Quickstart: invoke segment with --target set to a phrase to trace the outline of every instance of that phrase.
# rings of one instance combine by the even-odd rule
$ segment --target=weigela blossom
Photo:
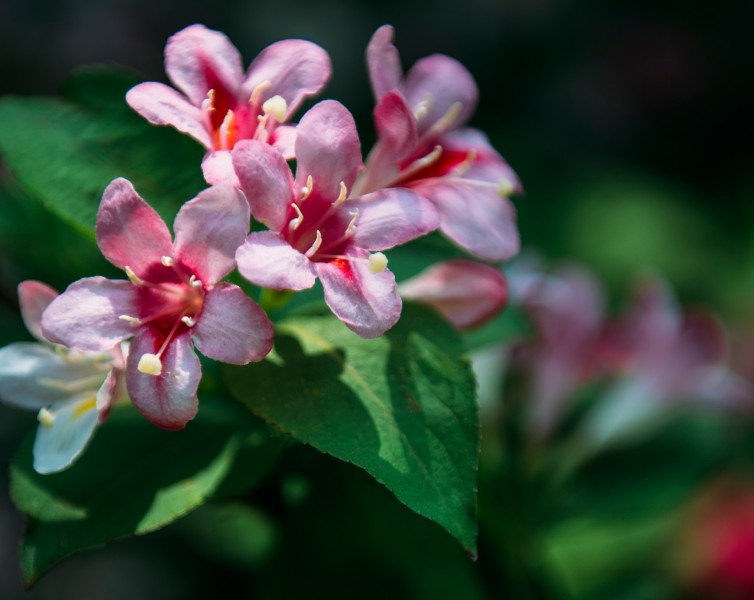
[[[116,179],[105,190],[97,217],[96,230],[97,243],[107,260],[127,273],[128,281],[114,281],[99,277],[86,278],[72,284],[45,311],[42,321],[43,332],[48,339],[80,350],[97,351],[112,347],[120,341],[132,337],[126,371],[127,390],[134,404],[150,421],[166,429],[179,429],[195,416],[197,409],[197,389],[201,376],[201,366],[193,346],[210,358],[233,364],[245,364],[262,359],[272,347],[273,328],[265,312],[236,285],[218,282],[235,268],[235,250],[243,242],[249,227],[249,207],[243,195],[232,186],[218,186],[206,190],[181,208],[174,221],[175,243],[162,219],[137,193],[126,179]]]
[[[33,464],[36,471],[43,474],[58,472],[70,466],[83,451],[97,427],[106,417],[114,400],[123,394],[124,355],[119,343],[110,349],[94,352],[82,352],[51,343],[43,336],[41,329],[41,314],[58,294],[55,290],[40,282],[27,281],[20,284],[18,290],[22,316],[28,330],[39,341],[14,343],[0,349],[0,399],[11,405],[38,411],[39,424],[33,450]]]
[[[480,131],[464,126],[477,105],[478,89],[471,74],[458,61],[443,55],[435,55],[419,60],[403,78],[398,52],[392,42],[393,28],[384,25],[375,32],[366,51],[372,86],[377,103],[373,114],[379,140],[368,156],[365,169],[356,185],[355,194],[391,187],[408,187],[434,203],[441,216],[440,229],[445,236],[474,255],[487,260],[506,260],[519,251],[519,239],[514,208],[507,196],[522,189],[517,176]]]
[[[336,316],[360,336],[369,338],[381,335],[399,319],[402,304],[395,288],[395,281],[382,251],[424,235],[438,226],[438,214],[430,203],[407,189],[389,189],[358,197],[349,197],[349,191],[361,167],[360,145],[353,117],[342,105],[334,101],[326,101],[318,104],[305,114],[298,125],[295,147],[297,166],[295,181],[284,158],[271,147],[256,141],[239,142],[233,152],[233,164],[254,216],[272,230],[252,233],[236,253],[239,272],[252,283],[276,290],[303,290],[313,286],[318,276],[322,283],[326,302]]]
[[[328,54],[317,45],[303,40],[285,40],[270,45],[261,52],[244,75],[240,54],[223,33],[195,24],[176,33],[168,40],[165,50],[165,69],[169,79],[183,94],[161,83],[148,82],[137,85],[129,91],[126,98],[131,107],[153,124],[170,125],[200,142],[208,151],[202,165],[205,178],[209,184],[235,183],[229,152],[238,140],[253,139],[274,145],[288,158],[292,158],[294,127],[280,125],[289,120],[306,97],[318,93],[330,78],[331,64]]]
[[[428,304],[434,308],[457,328],[461,330],[471,329],[480,326],[498,314],[505,306],[508,296],[507,282],[504,275],[498,270],[488,265],[468,260],[459,259],[444,262],[433,266],[416,276],[401,283],[398,289],[403,298]]]

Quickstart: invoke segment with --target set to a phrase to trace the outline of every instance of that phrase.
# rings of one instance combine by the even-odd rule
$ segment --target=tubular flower
[[[297,130],[296,146],[297,168],[295,181],[283,157],[267,145],[254,141],[239,142],[233,153],[233,164],[254,216],[268,226],[271,231],[252,233],[236,253],[239,272],[251,282],[271,289],[303,290],[313,286],[317,276],[321,279],[327,305],[348,327],[363,337],[378,337],[398,321],[402,304],[395,288],[395,280],[381,251],[409,241],[437,228],[438,215],[428,201],[406,189],[383,190],[360,197],[350,197],[348,193],[361,167],[360,146],[352,115],[336,101],[325,101],[318,104],[303,116]]]
[[[403,78],[398,52],[393,43],[393,28],[386,25],[375,31],[367,50],[367,60],[371,81],[377,104],[374,113],[378,141],[367,158],[366,168],[356,185],[355,193],[364,193],[384,188],[403,187],[411,189],[434,203],[441,216],[440,229],[445,236],[474,255],[487,260],[506,260],[519,251],[519,241],[515,211],[507,196],[523,190],[517,176],[480,131],[463,126],[477,106],[478,90],[472,76],[460,63],[445,55],[435,55],[419,60]]]
[[[328,54],[317,45],[303,40],[285,40],[270,45],[261,52],[244,75],[240,54],[223,33],[195,24],[176,33],[168,40],[165,50],[165,69],[169,79],[183,94],[168,86],[155,82],[142,83],[131,89],[126,96],[128,104],[151,123],[158,125],[170,125],[200,142],[208,150],[202,165],[205,178],[209,184],[236,183],[229,152],[239,140],[254,139],[273,145],[288,158],[292,158],[294,127],[280,125],[288,121],[306,97],[318,93],[330,78],[331,64]]]
[[[413,278],[400,284],[399,291],[403,298],[426,303],[434,308],[460,330],[472,329],[485,323],[499,313],[506,304],[508,296],[507,282],[503,274],[491,266],[468,260],[450,260],[432,267]]]
[[[0,349],[0,398],[10,405],[38,411],[39,424],[33,450],[33,463],[36,471],[43,474],[58,472],[70,466],[83,451],[98,425],[106,418],[112,404],[123,392],[122,379],[125,363],[120,344],[109,349],[95,352],[82,352],[51,343],[43,337],[41,329],[41,314],[58,294],[55,290],[40,282],[27,281],[20,284],[18,290],[22,316],[28,330],[39,341],[14,343]]]
[[[99,351],[133,336],[126,368],[126,385],[133,403],[149,420],[166,429],[180,429],[195,416],[197,409],[197,389],[201,376],[201,367],[193,346],[210,358],[234,364],[244,364],[262,359],[272,347],[273,328],[265,313],[235,285],[218,282],[235,268],[234,253],[248,232],[249,208],[241,193],[230,186],[218,186],[206,190],[182,207],[174,221],[175,241],[160,217],[136,192],[129,181],[117,178],[106,188],[98,213],[96,227],[97,242],[105,257],[113,264],[126,272],[129,281],[114,281],[99,277],[86,278],[74,283],[48,307],[43,316],[42,325],[45,336],[52,341],[85,351]]]

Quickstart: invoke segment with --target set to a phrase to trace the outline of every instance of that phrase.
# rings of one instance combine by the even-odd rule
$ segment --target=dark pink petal
[[[489,265],[467,260],[451,260],[431,267],[417,276],[400,284],[399,291],[402,297],[431,305],[454,325],[457,329],[469,329],[479,326],[499,313],[504,307],[508,297],[507,283],[503,274]]]
[[[199,107],[192,105],[187,99],[172,88],[158,82],[147,82],[138,85],[129,90],[126,96],[127,103],[138,113],[151,123],[157,125],[169,125],[199,141],[205,148],[209,149],[213,147],[212,140],[205,124],[205,116]]]
[[[319,93],[331,76],[332,68],[330,59],[326,51],[316,44],[303,40],[290,39],[271,44],[260,53],[250,66],[243,87],[245,97],[249,98],[255,88],[267,80],[271,83],[260,99],[262,102],[268,98],[277,95],[282,96],[286,101],[288,107],[286,120],[294,113],[306,97]]]
[[[195,275],[207,285],[212,285],[234,269],[236,249],[243,243],[249,228],[250,213],[248,204],[242,194],[236,189],[230,186],[215,186],[203,191],[194,199],[184,204],[175,219],[174,228],[175,233],[174,256],[194,271]]]
[[[42,318],[42,330],[44,337],[52,342],[64,345],[78,350],[93,351],[109,350],[119,342],[134,334],[133,326],[128,322],[119,318],[122,315],[135,317],[138,313],[133,285],[128,281],[114,281],[99,277],[90,277],[74,282],[47,307]]]
[[[104,192],[97,216],[96,227],[97,242],[104,256],[113,264],[123,270],[127,265],[139,277],[143,278],[150,265],[160,261],[161,257],[171,253],[172,241],[167,227],[159,215],[137,194],[129,180],[118,178],[110,183]]]
[[[56,290],[49,286],[39,281],[28,280],[19,284],[18,289],[19,302],[22,318],[27,329],[36,339],[42,342],[47,342],[42,333],[41,326],[41,322],[42,314],[47,307],[58,294]]]
[[[431,202],[408,189],[398,188],[390,188],[371,193],[359,198],[347,200],[341,209],[348,214],[353,214],[358,210],[353,241],[356,246],[371,251],[385,250],[410,241],[437,229],[440,222],[438,213]]]
[[[202,170],[205,181],[210,185],[229,185],[235,187],[241,187],[232,164],[231,152],[227,150],[216,150],[207,153],[202,160]]]
[[[183,29],[169,38],[165,50],[165,68],[168,76],[175,86],[185,93],[194,105],[199,106],[208,94],[209,90],[219,85],[228,93],[235,95],[238,91],[243,78],[243,71],[240,54],[225,35],[220,32],[208,29],[202,25],[196,24]]]
[[[238,250],[236,256],[239,273],[249,281],[263,287],[276,290],[289,290],[298,291],[310,288],[314,285],[316,277],[314,268],[308,258],[290,245],[276,233],[268,231],[252,233]]]
[[[384,95],[378,103],[374,111],[374,120],[379,140],[384,147],[383,152],[390,154],[393,163],[406,157],[416,146],[418,133],[416,120],[404,97],[398,91],[391,91]]]
[[[296,151],[297,164],[296,185],[301,187],[306,185],[308,176],[312,176],[314,192],[322,197],[335,199],[339,195],[341,181],[350,189],[362,165],[360,144],[354,120],[350,112],[341,104],[335,101],[327,100],[317,104],[304,115],[297,128]]]
[[[262,360],[272,349],[274,330],[272,324],[264,311],[238,287],[224,282],[206,294],[203,308],[196,325],[192,331],[197,349],[210,358],[227,363],[241,365]]]
[[[416,191],[433,201],[441,217],[440,229],[451,240],[472,254],[487,260],[498,261],[509,259],[519,251],[520,243],[516,220],[515,208],[507,198],[500,197],[494,189],[477,186],[470,182],[457,179],[453,182],[440,180],[428,186],[417,187]]]
[[[367,265],[369,254],[365,251],[354,249],[347,254],[352,258],[361,259],[361,263],[340,259],[326,263],[316,263],[317,273],[323,285],[325,301],[336,316],[348,327],[362,337],[367,338],[379,337],[399,320],[402,302],[396,290],[394,275],[388,270],[378,273],[371,273]]]
[[[394,33],[393,26],[385,25],[377,29],[370,40],[367,49],[366,56],[371,85],[375,98],[378,102],[388,92],[397,88],[403,74],[398,51],[393,44]]]
[[[232,154],[234,167],[241,187],[249,203],[253,217],[275,231],[279,231],[287,225],[286,216],[293,199],[293,179],[290,169],[283,156],[276,150],[267,144],[254,140],[245,140],[236,144]]]
[[[162,365],[162,373],[157,376],[142,373],[137,369],[140,358],[146,353],[155,354],[159,349],[151,332],[146,328],[141,328],[131,343],[126,372],[126,382],[129,395],[136,408],[151,422],[164,429],[175,430],[183,428],[196,414],[198,407],[197,390],[201,375],[201,364],[193,349],[191,340],[188,332],[178,336],[172,340],[161,357]]]
[[[412,109],[416,109],[422,102],[426,103],[426,113],[419,121],[419,126],[422,133],[433,127],[444,117],[449,120],[441,129],[441,133],[457,128],[468,120],[476,107],[478,99],[478,88],[471,74],[461,63],[445,55],[433,55],[417,61],[409,71],[400,88]],[[460,111],[451,119],[455,110]],[[457,104],[458,110],[452,107]]]

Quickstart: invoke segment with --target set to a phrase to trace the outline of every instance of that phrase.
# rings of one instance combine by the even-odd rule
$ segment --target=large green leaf
[[[298,439],[336,457],[362,467],[392,491],[408,507],[443,526],[473,555],[476,551],[476,482],[479,436],[479,424],[473,377],[460,340],[452,328],[428,310],[414,306],[406,306],[401,321],[384,336],[374,340],[362,340],[332,316],[289,319],[279,324],[274,355],[264,362],[245,367],[226,367],[226,378],[233,394],[256,413]]]
[[[50,98],[6,97],[0,99],[0,152],[2,159],[23,187],[52,211],[87,235],[92,236],[96,213],[103,190],[113,178],[122,177],[130,178],[138,191],[170,222],[178,207],[204,187],[200,165],[203,150],[198,144],[171,129],[152,126],[129,109],[124,100],[125,91],[135,82],[124,75],[114,76],[105,71],[80,74],[67,88],[73,102]]]
[[[31,466],[31,437],[22,448],[10,468],[11,495],[17,507],[29,517],[21,549],[21,560],[26,584],[30,585],[55,562],[77,551],[96,546],[117,538],[147,533],[163,527],[198,507],[217,491],[232,469],[238,451],[246,445],[260,446],[261,429],[250,420],[251,415],[228,418],[210,406],[203,406],[198,417],[183,430],[176,432],[163,431],[152,425],[131,408],[116,409],[106,423],[101,427],[91,445],[71,469],[52,475],[38,475]],[[247,464],[249,480],[258,480],[258,473]],[[265,460],[261,468],[268,469],[269,461]]]

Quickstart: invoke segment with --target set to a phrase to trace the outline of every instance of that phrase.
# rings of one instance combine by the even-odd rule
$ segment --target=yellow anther
[[[214,104],[215,98],[216,93],[214,89],[210,89],[208,93],[206,98],[202,102],[201,107],[203,111],[209,113],[215,110]]]
[[[304,219],[304,215],[296,203],[293,203],[292,206],[297,215],[298,216],[290,220],[289,226],[292,230],[296,230],[302,223]]]
[[[349,213],[352,217],[346,229],[345,233],[346,237],[354,234],[356,230],[355,224],[359,216],[359,210],[358,208],[353,211],[349,211]]]
[[[311,195],[313,188],[313,179],[311,175],[308,175],[307,180],[306,186],[302,187],[301,192],[302,196],[301,197],[301,201],[305,200]]]
[[[388,263],[388,259],[382,252],[378,252],[371,255],[368,260],[368,267],[370,272],[374,274],[380,273],[386,270]]]
[[[134,317],[127,315],[120,315],[118,318],[121,320],[128,322],[134,326],[137,326],[141,324],[141,320],[135,317]]]
[[[195,275],[191,275],[190,279],[189,280],[189,285],[194,288],[202,288],[203,285],[201,281],[197,279]]]
[[[182,316],[181,320],[186,326],[190,328],[195,326],[196,322],[197,321],[193,318],[188,316]]]
[[[51,428],[53,426],[55,419],[55,415],[50,411],[46,408],[42,408],[38,413],[37,418],[40,424],[47,428]]]
[[[279,122],[283,122],[287,115],[288,106],[286,101],[281,95],[274,95],[263,103],[262,108],[264,114],[269,115],[276,119]]]
[[[128,278],[132,284],[139,286],[143,285],[144,281],[139,278],[130,267],[126,265],[124,270]]]
[[[433,98],[431,93],[428,93],[424,100],[421,101],[414,107],[413,112],[415,119],[418,121],[422,120],[428,113],[431,107]]]
[[[319,229],[316,232],[316,236],[315,240],[311,246],[306,252],[305,255],[310,258],[318,251],[322,243],[322,235]]]
[[[78,418],[90,411],[97,408],[96,403],[96,396],[92,396],[80,402],[73,411],[72,418]]]
[[[160,359],[157,355],[149,353],[145,353],[139,360],[137,368],[140,372],[153,376],[159,376],[162,371],[162,364]]]
[[[335,206],[339,206],[346,200],[348,193],[347,187],[342,180],[340,183],[340,192],[338,197],[334,203]]]
[[[503,180],[498,184],[497,188],[497,192],[499,196],[503,197],[507,197],[511,195],[514,191],[514,187],[513,183],[509,180]]]
[[[261,94],[267,90],[272,84],[269,80],[265,80],[255,87],[251,94],[249,101],[249,105],[256,105],[259,101]]]
[[[167,267],[171,267],[173,264],[173,260],[171,257],[167,256],[162,256],[161,258],[161,262],[163,266]]]
[[[457,119],[461,112],[463,107],[462,103],[457,101],[453,103],[445,114],[437,122],[432,129],[441,132],[447,131],[454,123]]]

